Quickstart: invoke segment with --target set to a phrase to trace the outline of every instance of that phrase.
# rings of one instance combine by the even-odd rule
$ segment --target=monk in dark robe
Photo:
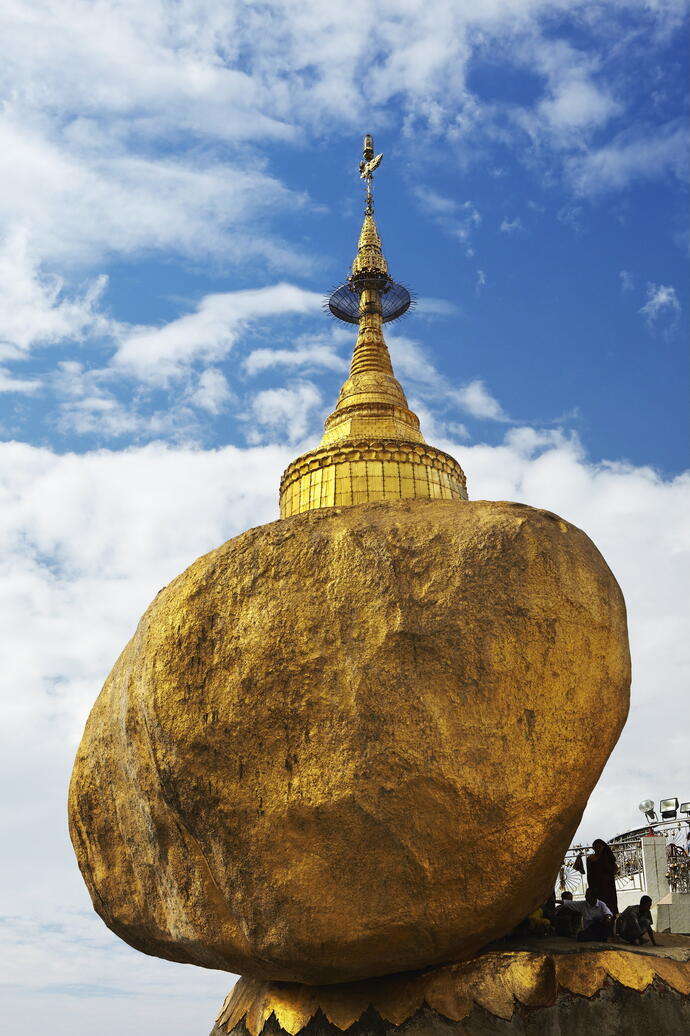
[[[617,892],[615,879],[617,868],[614,855],[610,847],[602,839],[595,839],[592,846],[594,852],[586,858],[588,886],[592,889],[598,899],[605,903],[615,918],[618,914]]]

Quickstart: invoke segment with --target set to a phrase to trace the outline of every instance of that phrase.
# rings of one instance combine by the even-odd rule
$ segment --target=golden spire
[[[464,474],[454,458],[426,444],[419,427],[419,419],[409,408],[403,389],[394,374],[390,356],[383,334],[383,323],[392,321],[407,311],[411,302],[408,290],[390,278],[373,212],[372,176],[383,156],[374,156],[373,138],[367,134],[359,173],[366,185],[365,214],[350,278],[330,296],[329,307],[336,318],[359,326],[348,379],[343,384],[334,410],[326,420],[324,435],[318,448],[295,460],[282,475],[280,495],[281,517],[286,517],[315,508],[355,504],[372,500],[410,498],[444,498],[467,499]]]
[[[404,391],[394,375],[391,359],[383,334],[383,300],[387,292],[397,289],[405,293],[399,304],[409,308],[409,293],[391,281],[374,217],[370,183],[368,179],[367,205],[357,251],[346,288],[356,299],[359,329],[350,367],[350,375],[342,387],[334,411],[326,421],[322,446],[336,441],[373,436],[423,442],[418,419],[408,406]],[[330,306],[339,317],[337,303]]]

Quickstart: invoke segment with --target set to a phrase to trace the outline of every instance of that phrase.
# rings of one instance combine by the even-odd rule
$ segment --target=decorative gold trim
[[[283,1030],[294,1036],[306,1026],[319,1009],[334,1026],[345,1031],[371,1007],[385,1020],[400,1026],[425,1005],[454,1022],[469,1016],[475,1004],[508,1021],[518,1003],[531,1008],[552,1006],[564,991],[592,999],[610,978],[619,985],[641,992],[657,979],[681,995],[690,995],[690,962],[620,949],[610,949],[556,954],[535,953],[525,951],[484,954],[471,960],[424,972],[390,976],[350,984],[314,987],[241,978],[228,996],[217,1019],[217,1028],[229,1033],[244,1020],[250,1036],[259,1036],[272,1014]]]

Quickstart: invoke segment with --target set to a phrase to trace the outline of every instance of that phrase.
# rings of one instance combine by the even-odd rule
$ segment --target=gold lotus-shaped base
[[[499,1019],[510,1020],[518,1007],[533,1009],[552,1007],[565,995],[593,998],[608,984],[642,993],[657,982],[682,997],[690,995],[690,960],[690,950],[659,950],[647,953],[616,947],[583,948],[579,945],[568,951],[517,951],[485,953],[470,960],[422,972],[402,974],[340,985],[314,986],[240,979],[225,1001],[211,1036],[233,1032],[241,1023],[252,1036],[259,1036],[273,1015],[282,1030],[295,1036],[320,1012],[335,1027],[346,1031],[372,1009],[383,1021],[399,1027],[425,1006],[452,1022],[462,1022],[477,1005]]]

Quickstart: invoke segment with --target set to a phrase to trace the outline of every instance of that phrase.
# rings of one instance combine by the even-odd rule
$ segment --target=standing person
[[[595,894],[597,898],[605,903],[614,917],[618,914],[617,892],[615,879],[617,867],[614,855],[610,847],[601,839],[595,839],[592,846],[594,852],[586,858],[588,884]]]
[[[598,898],[592,889],[587,887],[584,901],[570,901],[562,900],[562,907],[567,911],[577,912],[582,916],[583,928],[577,935],[577,941],[607,941],[612,929],[613,915],[607,904]]]
[[[653,930],[651,912],[652,898],[646,895],[641,897],[639,905],[629,905],[619,916],[617,924],[618,934],[626,941],[641,946],[647,934],[652,944],[656,945]]]

